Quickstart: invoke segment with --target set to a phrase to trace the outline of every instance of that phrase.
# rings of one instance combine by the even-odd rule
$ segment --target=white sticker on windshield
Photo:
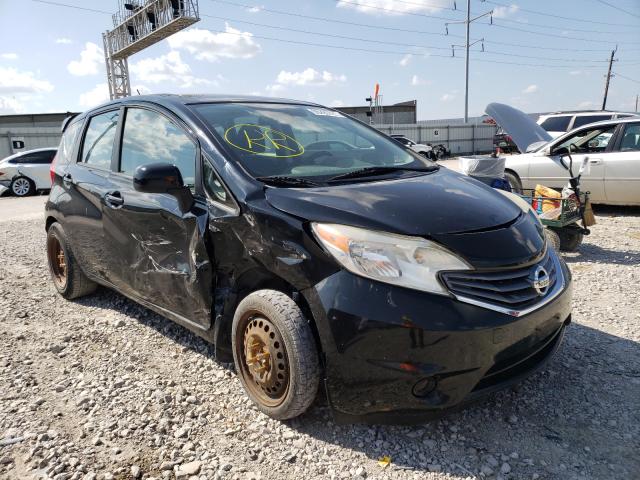
[[[308,108],[306,109],[315,115],[324,116],[339,117],[343,117],[343,115],[336,111],[328,110],[330,109],[318,108]]]

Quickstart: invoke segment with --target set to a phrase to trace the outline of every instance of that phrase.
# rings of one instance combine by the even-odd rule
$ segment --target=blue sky
[[[184,31],[129,58],[133,88],[145,92],[193,93],[198,92],[257,94],[312,100],[329,105],[362,105],[376,82],[380,83],[384,105],[417,98],[419,119],[462,117],[464,105],[464,51],[458,48],[451,59],[451,44],[463,44],[464,25],[451,24],[445,37],[445,23],[464,19],[465,0],[446,0],[224,0],[200,0],[201,21]],[[481,115],[486,104],[496,100],[530,112],[582,108],[600,108],[608,57],[617,42],[618,48],[607,108],[633,111],[640,88],[640,0],[471,1],[474,16],[494,9],[492,26],[488,16],[472,25],[472,40],[484,38],[484,53],[480,42],[473,47],[470,81],[470,115]],[[84,110],[107,99],[101,32],[111,27],[110,15],[27,0],[0,0],[0,113]],[[116,0],[59,0],[64,4],[105,11],[116,11]]]

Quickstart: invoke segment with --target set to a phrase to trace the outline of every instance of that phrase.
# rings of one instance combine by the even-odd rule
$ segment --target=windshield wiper
[[[303,178],[299,177],[283,176],[273,175],[275,176],[268,176],[256,177],[256,179],[267,184],[275,186],[307,187],[316,187],[321,185],[316,182]]]
[[[383,174],[396,171],[406,171],[429,172],[435,171],[439,169],[439,165],[433,165],[431,166],[414,167],[406,166],[376,166],[366,167],[332,177],[328,180],[329,182],[339,180],[372,176]]]

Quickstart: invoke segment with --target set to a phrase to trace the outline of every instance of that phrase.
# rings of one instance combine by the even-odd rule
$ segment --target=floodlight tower
[[[109,89],[111,99],[121,98],[131,95],[131,91],[128,66],[128,57],[142,50],[199,21],[198,0],[118,0],[118,11],[112,16],[114,28],[103,33],[105,59]]]

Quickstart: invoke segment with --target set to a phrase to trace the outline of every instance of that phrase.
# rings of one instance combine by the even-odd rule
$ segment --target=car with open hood
[[[67,121],[53,172],[53,184],[46,207],[47,255],[52,281],[61,295],[69,299],[92,293],[98,284],[111,288],[187,328],[214,344],[216,358],[232,363],[247,394],[264,413],[279,420],[295,417],[310,407],[320,386],[338,420],[396,421],[419,420],[441,414],[518,381],[537,370],[558,349],[571,316],[571,276],[565,263],[547,244],[541,223],[525,202],[515,201],[475,180],[439,166],[374,129],[335,110],[312,103],[263,97],[150,95],[112,101]]]
[[[538,184],[560,190],[568,183],[569,174],[566,161],[561,161],[565,154],[570,154],[574,165],[579,166],[586,160],[587,166],[581,177],[582,190],[590,192],[590,198],[593,203],[618,205],[640,205],[640,117],[619,118],[584,125],[558,137],[554,138],[524,113],[507,105],[492,103],[486,107],[487,113],[493,117],[500,126],[509,132],[522,154],[506,157],[505,175],[513,190],[518,191],[523,188],[534,188]]]

